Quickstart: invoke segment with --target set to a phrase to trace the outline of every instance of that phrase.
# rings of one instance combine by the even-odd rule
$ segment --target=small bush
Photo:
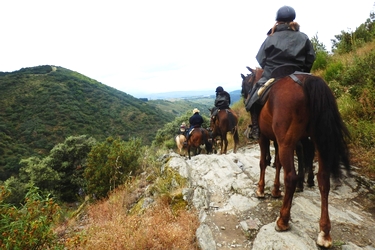
[[[327,52],[325,51],[318,51],[316,54],[316,59],[313,65],[312,69],[313,71],[316,70],[325,69],[329,61],[329,56]]]
[[[25,204],[19,209],[11,205],[3,202],[9,193],[4,187],[1,187],[0,192],[0,211],[1,215],[0,222],[0,249],[63,249],[57,241],[57,237],[52,230],[54,223],[58,221],[61,210],[57,203],[50,197],[44,197],[40,196],[36,187],[30,188],[25,198]]]
[[[344,69],[344,66],[342,62],[336,62],[328,65],[325,72],[324,71],[323,78],[328,82],[329,82],[333,80],[339,81],[341,79],[340,76],[342,73]]]

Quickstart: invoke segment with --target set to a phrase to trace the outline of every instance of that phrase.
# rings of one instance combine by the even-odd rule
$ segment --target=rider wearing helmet
[[[247,102],[246,109],[251,112],[252,128],[251,136],[255,139],[259,139],[259,133],[258,116],[261,108],[259,104],[255,103],[258,99],[257,90],[270,79],[273,71],[277,68],[284,65],[289,65],[299,69],[299,71],[310,72],[310,71],[315,60],[315,52],[311,42],[307,35],[299,31],[300,25],[294,21],[296,14],[295,10],[289,6],[283,6],[277,11],[276,18],[276,22],[274,26],[269,32],[267,37],[261,46],[256,56],[256,58],[263,71],[262,77],[253,88],[253,90],[250,94],[250,100],[248,104]]]
[[[212,115],[216,115],[218,109],[227,109],[231,108],[229,106],[231,102],[231,98],[229,93],[225,91],[224,90],[222,86],[218,86],[216,89],[216,96],[214,104],[215,106],[212,110]]]

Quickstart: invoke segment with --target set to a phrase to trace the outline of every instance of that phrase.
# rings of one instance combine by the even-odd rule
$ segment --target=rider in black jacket
[[[309,73],[315,60],[315,52],[311,42],[306,34],[299,31],[299,24],[294,21],[296,14],[294,9],[289,6],[282,6],[277,12],[276,19],[276,23],[261,46],[256,56],[257,61],[263,69],[263,73],[261,78],[254,87],[253,96],[258,91],[256,90],[270,79],[273,70],[280,66],[287,64],[298,67],[302,71]],[[259,139],[259,132],[258,117],[260,109],[256,105],[252,105],[250,109],[251,114],[252,128],[251,136],[255,139]]]
[[[193,114],[189,119],[190,126],[187,132],[186,136],[186,140],[188,140],[190,132],[193,128],[200,128],[204,121],[202,116],[198,113],[200,112],[196,107],[193,111]]]
[[[225,91],[224,91],[223,87],[219,86],[216,89],[216,93],[215,104],[214,102],[215,107],[212,110],[211,114],[214,116],[216,115],[218,109],[227,109],[231,108],[229,106],[231,103],[231,98],[229,93]]]

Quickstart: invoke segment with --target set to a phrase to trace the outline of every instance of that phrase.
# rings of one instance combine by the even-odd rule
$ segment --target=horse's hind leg
[[[279,148],[278,155],[280,162],[283,167],[284,171],[284,195],[283,202],[282,206],[280,210],[280,215],[276,222],[276,227],[274,228],[278,231],[285,231],[289,229],[290,212],[291,210],[292,202],[298,178],[294,166],[294,154],[295,146],[289,146],[283,145],[279,142]]]
[[[303,146],[301,142],[298,142],[296,147],[296,151],[298,162],[298,175],[297,173],[298,178],[296,190],[296,192],[303,192],[304,186],[305,168],[305,158],[303,148]]]
[[[223,153],[226,154],[227,152],[228,141],[227,138],[226,134],[223,136],[222,136],[224,143],[224,148]]]
[[[317,244],[323,247],[328,248],[332,246],[332,239],[330,235],[331,226],[328,209],[328,197],[330,189],[330,175],[328,171],[327,166],[324,166],[321,159],[319,159],[319,168],[317,176],[318,184],[320,192],[321,198],[321,213],[319,225],[320,227],[320,231],[318,235]]]
[[[224,141],[224,154],[228,153],[227,152],[228,144],[228,140],[225,136]]]

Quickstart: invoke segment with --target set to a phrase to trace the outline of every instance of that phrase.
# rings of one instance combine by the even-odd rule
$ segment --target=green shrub
[[[348,128],[351,134],[352,138],[355,138],[355,141],[360,145],[365,148],[369,149],[374,148],[375,144],[375,124],[371,121],[360,120],[356,122],[352,122],[348,124]]]
[[[88,194],[97,198],[101,198],[105,197],[114,189],[125,182],[127,177],[137,171],[139,164],[139,160],[142,155],[143,148],[141,146],[141,139],[133,139],[129,141],[116,140],[109,136],[105,142],[99,143],[93,147],[88,156],[87,161],[87,166],[84,172],[84,177],[87,184],[87,192]]]
[[[327,67],[323,75],[323,78],[328,82],[332,81],[333,80],[340,81],[342,72],[343,72],[344,68],[344,66],[342,62],[333,62],[335,63],[330,63]]]
[[[329,60],[329,56],[327,52],[325,51],[317,51],[316,54],[316,59],[313,65],[312,70],[312,71],[321,69],[325,69],[328,64]]]
[[[36,187],[31,187],[25,197],[25,202],[21,209],[3,202],[9,192],[3,185],[0,190],[0,212],[2,216],[0,218],[0,249],[7,249],[18,250],[27,249],[63,249],[63,246],[58,243],[57,236],[52,229],[54,224],[58,221],[61,210],[57,203],[50,197],[44,197],[40,196]]]

